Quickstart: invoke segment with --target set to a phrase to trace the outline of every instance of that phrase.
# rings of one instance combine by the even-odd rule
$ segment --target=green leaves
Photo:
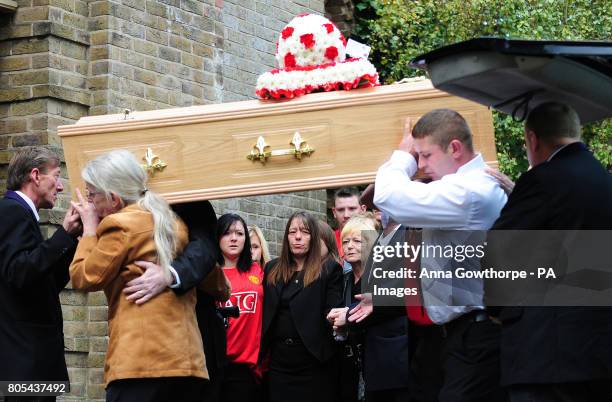
[[[369,1],[367,2],[357,2],[355,6],[358,9],[356,10],[362,11],[370,7]]]
[[[559,40],[610,40],[612,36],[612,2],[608,0],[383,0],[355,0],[357,26],[355,32],[361,42],[372,47],[371,60],[377,67],[383,82],[390,83],[404,78],[424,74],[409,67],[408,62],[416,56],[445,45],[481,36],[493,36],[513,38]],[[501,170],[515,179],[528,167],[523,147],[523,126],[502,114],[494,113],[494,120],[496,142]],[[604,166],[612,171],[612,122],[608,121],[584,128],[584,140]]]

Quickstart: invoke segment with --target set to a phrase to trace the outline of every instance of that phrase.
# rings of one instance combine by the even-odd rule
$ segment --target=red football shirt
[[[258,263],[253,263],[249,272],[245,273],[239,272],[236,267],[224,268],[224,272],[231,284],[231,295],[229,300],[223,304],[227,307],[238,306],[240,313],[239,318],[229,318],[229,325],[227,329],[227,355],[230,362],[235,363],[244,363],[253,365],[257,364],[261,340],[263,300],[263,271]]]

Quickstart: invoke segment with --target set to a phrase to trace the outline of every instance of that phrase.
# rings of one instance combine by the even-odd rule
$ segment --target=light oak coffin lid
[[[66,152],[66,159],[71,179],[72,188],[83,185],[79,171],[89,150],[81,148],[80,141],[75,137],[92,135],[108,146],[113,146],[113,134],[139,130],[157,129],[195,124],[226,122],[232,125],[238,125],[241,119],[263,118],[294,115],[299,113],[374,105],[396,104],[403,102],[424,102],[438,98],[437,104],[445,104],[444,98],[448,98],[450,103],[463,105],[476,113],[481,133],[487,136],[485,153],[490,164],[496,165],[492,125],[490,112],[480,105],[454,97],[444,92],[434,89],[429,80],[424,80],[403,84],[389,85],[349,91],[339,91],[311,94],[290,100],[276,101],[266,101],[256,100],[147,111],[130,112],[127,116],[123,114],[83,117],[74,125],[58,127],[58,133],[63,139]],[[312,176],[288,180],[276,178],[263,185],[257,183],[257,179],[237,185],[220,186],[208,188],[200,186],[165,188],[160,181],[164,176],[163,172],[151,180],[151,187],[162,194],[171,202],[185,202],[206,199],[213,199],[297,191],[321,188],[328,188],[372,182],[375,176],[375,168],[354,172],[348,172],[338,175],[328,172],[321,172],[321,177]],[[396,139],[387,138],[395,145]],[[401,138],[401,130],[396,135]]]
[[[98,116],[82,117],[76,124],[58,127],[58,134],[62,137],[161,127],[205,122],[212,121],[217,121],[310,111],[341,107],[393,102],[397,100],[414,100],[450,96],[445,92],[434,89],[429,79],[405,84],[390,85],[347,91],[337,91],[311,94],[293,99],[264,101],[258,100],[214,104],[146,111],[140,111],[130,112],[127,119],[124,114],[114,114]],[[410,87],[410,93],[405,90]]]

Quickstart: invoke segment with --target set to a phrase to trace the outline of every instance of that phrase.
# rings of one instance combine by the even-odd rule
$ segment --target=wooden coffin
[[[459,111],[467,120],[473,132],[475,147],[490,165],[497,165],[491,112],[485,107],[434,89],[429,80],[359,90],[312,94],[286,101],[248,101],[112,115],[85,117],[73,125],[59,127],[72,188],[84,188],[80,172],[85,163],[99,154],[118,148],[130,149],[145,164],[165,166],[162,171],[151,169],[150,188],[162,194],[171,202],[180,202],[327,188],[373,182],[377,169],[390,155],[400,141],[405,118],[410,117],[415,121],[423,114],[435,108],[445,107]],[[261,135],[268,146],[262,150],[270,157],[264,160],[255,145]],[[303,141],[296,156],[296,144],[290,144],[297,132]]]

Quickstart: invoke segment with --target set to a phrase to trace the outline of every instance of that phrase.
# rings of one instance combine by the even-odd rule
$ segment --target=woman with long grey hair
[[[102,155],[89,162],[81,172],[86,185],[86,200],[77,189],[78,202],[72,203],[83,221],[83,235],[70,268],[70,275],[74,288],[86,291],[104,290],[108,300],[109,342],[105,365],[105,380],[107,387],[107,401],[197,401],[207,375],[201,338],[196,320],[195,309],[195,289],[179,296],[169,288],[145,304],[139,305],[129,302],[122,293],[126,283],[142,274],[143,270],[134,263],[138,261],[152,261],[162,266],[170,279],[172,274],[170,264],[174,257],[187,243],[187,229],[162,198],[147,188],[147,175],[130,151],[116,150]]]

